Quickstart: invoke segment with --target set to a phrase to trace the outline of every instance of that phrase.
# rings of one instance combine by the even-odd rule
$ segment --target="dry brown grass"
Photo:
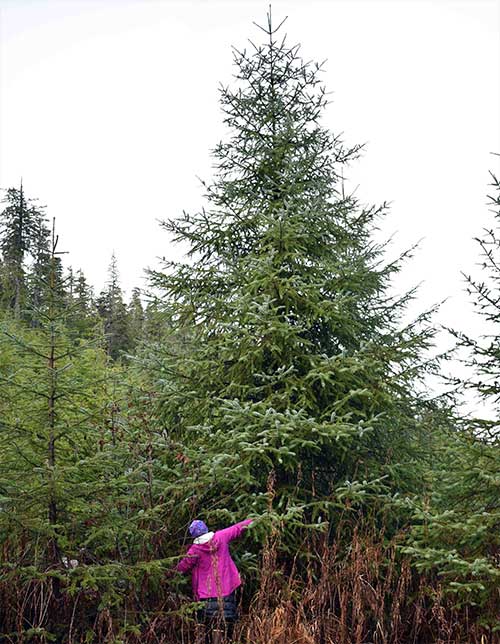
[[[251,599],[243,601],[241,619],[236,628],[235,641],[242,644],[498,644],[500,638],[480,625],[472,609],[456,609],[436,580],[414,573],[407,560],[398,558],[395,541],[386,543],[383,534],[363,533],[354,528],[348,547],[341,551],[337,540],[329,541],[325,535],[311,538],[294,558],[282,556],[277,533],[271,536],[262,551],[261,570],[258,590]],[[193,621],[178,612],[183,603],[166,583],[160,593],[144,588],[131,591],[126,608],[118,610],[98,609],[101,596],[79,593],[71,597],[63,591],[58,599],[54,594],[50,577],[22,583],[12,573],[9,581],[0,579],[0,606],[1,642],[46,644],[51,640],[47,634],[59,623],[58,644],[108,643],[137,644],[202,644],[203,638]],[[124,620],[131,625],[140,612],[143,616],[137,632],[123,630]],[[304,552],[309,553],[306,566]]]
[[[493,644],[500,641],[500,637],[479,626],[470,611],[455,609],[437,581],[414,574],[407,560],[398,560],[395,542],[384,544],[383,535],[360,535],[355,529],[348,552],[340,553],[336,544],[329,544],[323,539],[315,544],[316,563],[310,565],[305,579],[299,579],[297,574],[285,577],[285,567],[279,568],[277,557],[265,550],[263,558],[262,584],[240,626],[240,640],[245,643],[262,644]]]

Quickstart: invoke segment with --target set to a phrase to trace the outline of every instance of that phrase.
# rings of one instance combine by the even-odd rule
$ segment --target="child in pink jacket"
[[[199,612],[199,619],[209,626],[206,641],[210,642],[221,641],[211,637],[217,618],[224,623],[224,629],[231,638],[234,621],[236,617],[236,603],[234,595],[235,589],[241,585],[240,576],[229,551],[229,543],[236,538],[252,523],[252,519],[248,519],[216,532],[210,532],[204,522],[199,520],[193,521],[189,527],[189,531],[194,540],[186,555],[177,565],[177,571],[184,573],[191,572],[194,600],[203,602],[204,606]]]

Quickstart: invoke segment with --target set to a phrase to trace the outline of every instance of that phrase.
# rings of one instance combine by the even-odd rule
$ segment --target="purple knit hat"
[[[194,520],[189,527],[189,531],[192,537],[195,538],[200,536],[208,532],[208,528],[204,522],[200,520]]]

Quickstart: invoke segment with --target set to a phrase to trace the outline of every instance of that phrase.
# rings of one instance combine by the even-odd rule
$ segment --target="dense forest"
[[[215,173],[200,211],[163,222],[166,245],[173,239],[189,249],[184,262],[168,262],[149,274],[149,290],[125,300],[114,255],[104,290],[96,295],[82,272],[71,270],[71,255],[46,212],[22,185],[5,190],[0,218],[0,642],[188,643],[197,641],[189,579],[171,572],[189,541],[188,524],[196,517],[217,529],[249,517],[255,520],[233,552],[244,581],[235,641],[259,644],[466,643],[500,642],[500,420],[500,183],[492,174],[490,203],[476,240],[481,273],[465,277],[464,306],[473,306],[493,331],[486,337],[470,337],[459,328],[448,329],[456,346],[452,353],[436,356],[434,310],[424,311],[408,324],[406,311],[416,292],[395,293],[392,282],[412,251],[388,263],[385,245],[374,240],[387,206],[363,206],[347,188],[343,171],[361,152],[321,126],[328,99],[317,64],[305,62],[268,18],[262,43],[234,53],[236,78],[219,94],[228,136],[213,150]],[[445,393],[437,396],[426,383],[453,367],[460,360],[469,376],[448,379]],[[494,412],[486,419],[464,414],[462,401],[474,394]]]

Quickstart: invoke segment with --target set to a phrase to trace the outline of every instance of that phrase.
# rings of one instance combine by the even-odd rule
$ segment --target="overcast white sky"
[[[143,268],[155,265],[156,256],[177,257],[177,253],[156,221],[198,208],[203,202],[197,175],[209,180],[211,172],[210,150],[223,135],[218,99],[218,82],[230,82],[232,70],[231,45],[245,46],[247,38],[260,38],[253,21],[264,23],[268,3],[259,1],[87,0],[0,0],[1,36],[0,187],[18,186],[22,176],[27,196],[38,197],[57,222],[63,248],[75,270],[81,267],[98,292],[103,286],[112,250],[116,252],[124,288],[144,285]],[[304,58],[327,61],[324,82],[334,94],[323,124],[336,132],[343,131],[347,143],[367,142],[365,156],[350,170],[350,180],[360,186],[358,194],[366,203],[393,202],[382,232],[387,236],[396,233],[392,255],[423,237],[421,248],[398,283],[398,289],[423,281],[415,311],[450,296],[438,319],[455,326],[471,322],[459,272],[473,270],[478,255],[472,238],[491,222],[486,203],[489,168],[498,172],[498,160],[490,152],[500,152],[500,0],[363,0],[297,1],[273,0],[273,13],[277,20],[289,15],[286,29],[290,42],[302,42]]]

